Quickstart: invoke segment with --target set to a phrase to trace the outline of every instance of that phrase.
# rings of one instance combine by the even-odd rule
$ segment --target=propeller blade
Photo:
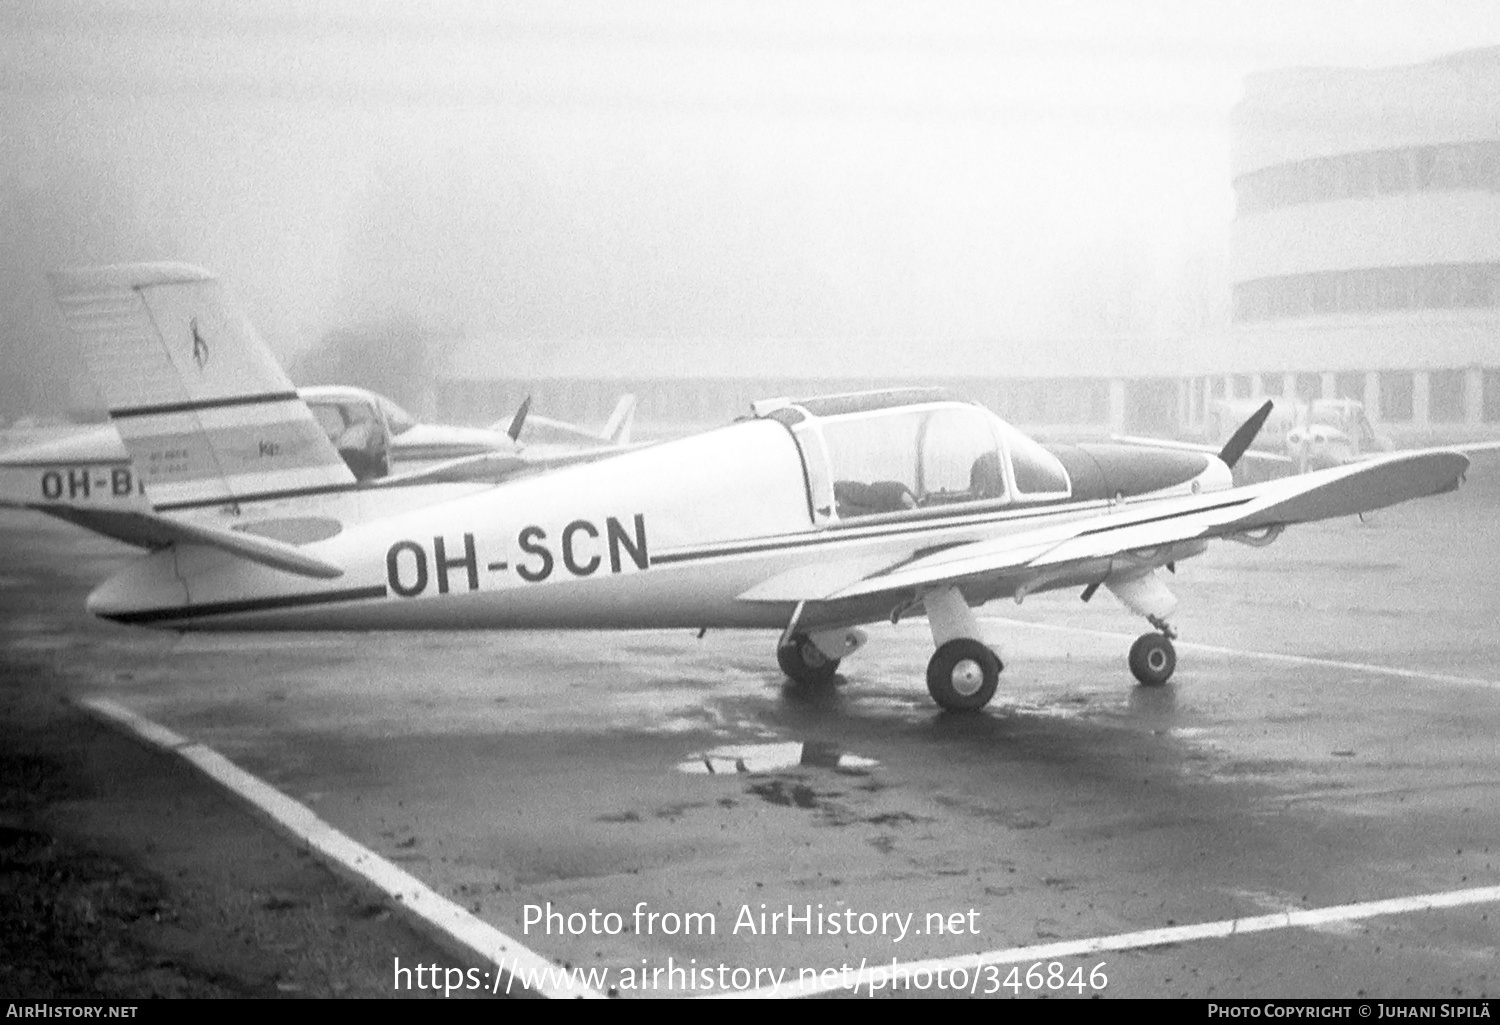
[[[528,394],[518,409],[506,433],[514,441],[518,441],[522,429],[529,411],[532,399]]]
[[[1271,400],[1267,400],[1262,407],[1239,427],[1227,442],[1219,454],[1219,458],[1231,469],[1251,445],[1273,410],[1274,404]]]

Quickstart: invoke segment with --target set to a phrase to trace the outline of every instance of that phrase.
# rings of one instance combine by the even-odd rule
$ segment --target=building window
[[[1410,422],[1413,418],[1413,375],[1409,372],[1388,371],[1379,373],[1380,402],[1380,415],[1382,420],[1388,422]]]
[[[1435,370],[1429,375],[1429,420],[1435,423],[1459,423],[1465,419],[1465,373],[1463,369]]]
[[[1233,378],[1233,397],[1237,399],[1250,398],[1252,393],[1252,379],[1251,375],[1245,374],[1236,374]]]
[[[1239,215],[1301,204],[1421,191],[1500,190],[1500,141],[1489,140],[1342,154],[1274,166],[1239,177],[1234,184]]]
[[[1488,423],[1500,422],[1500,369],[1487,369],[1482,371],[1482,419]]]
[[[1364,374],[1359,372],[1343,372],[1336,375],[1335,380],[1335,397],[1342,399],[1352,399],[1362,401],[1364,396]]]
[[[1272,320],[1317,315],[1370,313],[1390,310],[1484,308],[1500,306],[1500,263],[1483,263],[1359,269],[1292,275],[1246,281],[1233,286],[1234,320],[1239,321]]]
[[[1302,401],[1311,401],[1321,397],[1321,375],[1317,373],[1309,373],[1305,372],[1297,374],[1296,383],[1296,398]]]
[[[1283,395],[1285,379],[1283,374],[1262,374],[1261,379],[1262,394],[1267,397],[1278,397]]]

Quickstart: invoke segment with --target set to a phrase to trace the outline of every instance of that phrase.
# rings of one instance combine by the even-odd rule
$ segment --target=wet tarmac
[[[771,633],[496,633],[173,635],[94,622],[82,611],[85,594],[131,552],[31,514],[0,512],[3,657],[46,664],[67,675],[77,696],[103,695],[222,753],[543,956],[574,967],[604,969],[621,995],[715,992],[844,967],[870,967],[1500,885],[1500,461],[1477,464],[1464,491],[1354,520],[1293,529],[1266,551],[1224,543],[1178,569],[1179,667],[1166,688],[1136,688],[1124,664],[1130,640],[1145,627],[1107,596],[1047,595],[984,609],[986,630],[1007,664],[997,700],[980,716],[941,715],[922,683],[932,644],[924,621],[877,625],[834,687],[802,691],[777,673]],[[1043,961],[1040,970],[969,972],[977,993],[1126,996],[1478,996],[1500,992],[1500,902],[1480,901]],[[927,976],[926,996],[955,983]]]

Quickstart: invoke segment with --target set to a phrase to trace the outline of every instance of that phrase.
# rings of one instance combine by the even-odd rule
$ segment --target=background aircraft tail
[[[184,264],[135,264],[54,272],[49,278],[66,323],[81,342],[84,359],[154,508],[160,512],[352,483],[354,476],[247,319],[227,298],[219,281],[204,270]]]

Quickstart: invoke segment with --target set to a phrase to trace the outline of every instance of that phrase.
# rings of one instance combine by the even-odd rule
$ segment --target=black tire
[[[808,685],[822,684],[831,681],[837,672],[841,660],[828,658],[811,640],[806,634],[799,633],[792,636],[786,644],[777,647],[777,661],[786,677],[799,684]]]
[[[1176,663],[1175,649],[1170,639],[1161,633],[1145,633],[1135,641],[1130,650],[1128,661],[1131,672],[1143,686],[1159,686],[1164,684],[1172,677]]]
[[[947,641],[936,650],[929,663],[927,677],[929,691],[937,704],[945,710],[957,712],[977,711],[987,705],[997,690],[1002,664],[995,652],[979,641],[965,638]]]

